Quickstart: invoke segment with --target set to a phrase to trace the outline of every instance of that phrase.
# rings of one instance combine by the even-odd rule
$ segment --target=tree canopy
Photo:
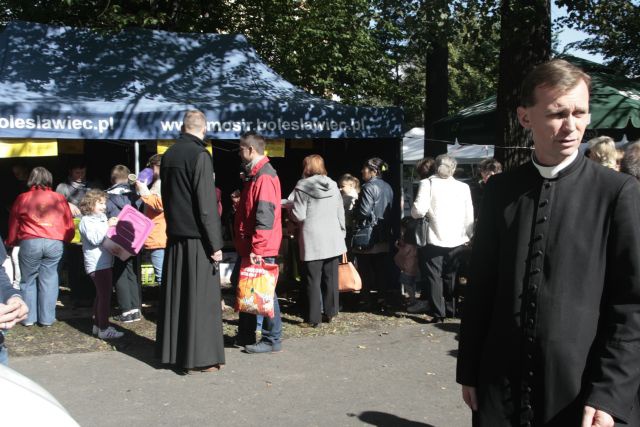
[[[578,47],[594,53],[599,53],[603,55],[607,63],[621,72],[631,76],[640,77],[640,1],[636,0],[557,0],[556,4],[567,7],[567,15],[558,20],[558,25],[577,29],[594,36],[574,43],[569,47]]]
[[[396,105],[404,108],[407,127],[422,126],[425,122],[425,112],[430,96],[434,106],[440,102],[438,111],[453,112],[496,93],[498,86],[501,24],[500,15],[506,0],[318,0],[104,0],[0,0],[0,24],[16,19],[46,23],[116,30],[128,27],[139,27],[184,32],[241,33],[246,36],[267,64],[289,81],[317,95],[356,105]],[[567,7],[567,15],[557,23],[582,30],[595,37],[580,42],[580,47],[603,54],[609,63],[628,74],[640,76],[640,13],[637,0],[556,0],[557,5]],[[426,82],[429,71],[437,68],[439,76],[446,75],[445,84],[430,89]],[[508,26],[520,27],[525,33],[527,22],[510,22]],[[435,45],[446,55],[431,55]],[[547,10],[537,9],[536,13],[548,14]]]

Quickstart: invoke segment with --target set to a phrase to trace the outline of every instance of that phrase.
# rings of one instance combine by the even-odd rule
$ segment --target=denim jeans
[[[264,317],[262,320],[262,340],[272,343],[277,343],[281,341],[282,333],[282,326],[280,310],[277,295],[274,294],[274,318]],[[255,337],[255,331],[258,319],[256,315],[241,312],[239,315],[239,323],[238,336],[243,340],[251,340],[251,337]],[[270,264],[275,263],[275,257],[263,257],[264,262]],[[236,263],[240,264],[240,258]],[[237,287],[237,282],[233,284]]]
[[[161,284],[163,263],[165,251],[165,249],[163,248],[156,249],[150,250],[151,263],[152,263],[154,269],[155,279],[156,283]]]
[[[22,323],[31,324],[37,322],[43,325],[49,325],[54,324],[57,299],[59,290],[58,273],[58,265],[63,253],[63,241],[43,238],[23,240],[20,244],[19,261],[21,273],[20,289],[22,290],[24,300],[29,309],[28,318]]]

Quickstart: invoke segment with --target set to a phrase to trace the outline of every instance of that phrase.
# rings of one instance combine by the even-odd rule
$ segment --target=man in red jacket
[[[244,184],[237,207],[234,226],[235,232],[234,243],[239,256],[244,260],[249,259],[252,264],[257,264],[262,262],[275,263],[275,258],[278,254],[282,238],[281,215],[281,191],[279,179],[275,170],[271,165],[268,158],[264,155],[265,141],[262,136],[253,132],[248,132],[241,137],[239,154],[242,160],[245,171]],[[265,317],[263,321],[262,339],[255,344],[256,315],[240,313],[237,344],[244,345],[247,353],[265,353],[281,351],[281,339],[282,329],[279,304],[274,294],[274,318]]]

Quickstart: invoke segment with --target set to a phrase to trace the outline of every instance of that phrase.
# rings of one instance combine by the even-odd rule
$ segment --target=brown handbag
[[[362,282],[359,274],[353,264],[349,262],[345,253],[343,255],[338,267],[338,272],[339,292],[359,292],[362,287]]]

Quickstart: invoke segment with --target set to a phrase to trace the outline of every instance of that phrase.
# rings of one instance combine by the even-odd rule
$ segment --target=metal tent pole
[[[140,163],[139,146],[139,142],[136,140],[134,143],[134,160],[135,174],[139,176],[140,168]]]

